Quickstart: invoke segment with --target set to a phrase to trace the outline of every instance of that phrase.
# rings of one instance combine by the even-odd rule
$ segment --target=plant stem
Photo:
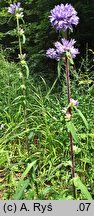
[[[69,58],[65,57],[66,72],[66,80],[67,90],[68,102],[69,105],[70,101],[71,93],[70,90],[70,84],[69,69],[69,64],[68,59]],[[71,132],[69,135],[70,145],[70,151],[72,166],[71,170],[72,178],[72,180],[75,176],[75,172],[74,163],[74,159],[73,144],[73,140]],[[75,193],[76,195],[75,191],[75,187],[73,183],[73,195],[75,199]],[[68,108],[68,112],[71,116],[71,107]]]
[[[18,35],[19,45],[20,54],[22,57],[22,52],[21,39],[19,33],[20,27],[19,22],[19,18],[17,16],[17,31]]]
[[[25,82],[25,78],[23,72],[24,71],[20,71],[22,72],[22,78],[21,76],[22,80],[22,84],[23,86],[22,90],[24,99],[23,104],[23,112],[24,126],[25,132],[27,128],[26,117],[26,95]],[[20,61],[24,60],[23,59],[22,47],[20,33],[19,35],[20,28],[19,19],[17,16],[17,29],[18,37],[19,45],[20,57]],[[26,142],[28,154],[29,154],[29,149],[27,135],[26,137]]]

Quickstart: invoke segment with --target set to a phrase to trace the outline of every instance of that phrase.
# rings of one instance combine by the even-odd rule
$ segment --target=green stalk
[[[23,70],[21,70],[22,74],[21,72],[22,86],[23,86],[22,90],[24,99],[23,104],[23,112],[24,126],[25,132],[27,128],[26,115],[26,102],[25,98],[26,100],[26,95],[25,82],[25,78],[23,72]],[[23,59],[22,46],[21,40],[21,37],[19,33],[20,28],[19,19],[16,15],[17,23],[17,29],[18,37],[19,45],[20,57],[20,61],[24,60]],[[26,142],[28,153],[29,155],[29,149],[27,135],[26,137]]]

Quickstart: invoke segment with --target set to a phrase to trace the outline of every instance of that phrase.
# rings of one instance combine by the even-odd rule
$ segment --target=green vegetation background
[[[77,41],[77,46],[78,46],[82,56],[86,55],[85,54],[86,45],[90,49],[94,50],[94,0],[76,0],[78,1],[72,0],[37,0],[31,0],[27,1],[25,0],[21,0],[22,7],[24,8],[24,17],[25,23],[24,28],[27,40],[27,41],[24,47],[24,51],[28,54],[27,57],[32,73],[36,73],[37,74],[41,73],[48,77],[48,73],[50,77],[51,80],[55,74],[54,72],[56,68],[55,63],[55,62],[50,60],[45,57],[45,50],[52,46],[54,41],[57,40],[58,34],[56,36],[56,34],[55,30],[51,27],[48,16],[49,16],[51,8],[52,10],[55,5],[62,3],[71,3],[75,8],[78,12],[78,16],[80,17],[80,22],[77,28],[75,28],[74,33],[74,37]],[[4,49],[9,60],[17,60],[18,55],[17,44],[15,36],[15,32],[13,29],[15,28],[16,24],[13,19],[10,19],[10,14],[7,13],[7,9],[10,3],[14,2],[10,0],[0,0],[0,43],[3,48]],[[50,72],[51,69],[51,74]]]
[[[18,43],[14,30],[16,26],[15,20],[10,19],[10,14],[7,13],[7,9],[11,1],[0,0],[0,44],[1,48],[0,59],[0,184],[0,199],[7,199],[74,199],[72,195],[71,166],[69,146],[69,142],[65,119],[62,110],[67,105],[66,83],[64,73],[61,76],[52,91],[50,87],[57,75],[56,68],[56,62],[46,58],[45,51],[57,38],[55,30],[51,28],[48,17],[51,9],[56,5],[54,4],[67,3],[68,1],[50,0],[37,0],[21,1],[25,16],[24,17],[25,21],[24,28],[27,40],[24,46],[24,50],[27,54],[28,65],[30,66],[30,75],[28,80],[26,80],[27,117],[27,131],[24,130],[23,113],[23,109],[21,103],[22,98],[21,87],[21,81],[19,78],[20,67],[18,61]],[[94,199],[94,87],[93,83],[94,81],[93,56],[88,49],[94,50],[93,38],[94,26],[94,1],[76,1],[70,0],[68,3],[72,3],[78,12],[80,19],[80,23],[74,32],[74,38],[76,38],[81,54],[75,63],[77,67],[77,72],[75,68],[71,68],[71,83],[72,97],[79,100],[79,108],[85,116],[89,125],[88,132],[79,116],[74,112],[74,116],[73,120],[79,140],[79,143],[74,142],[75,160],[75,171],[81,179],[82,183],[79,181],[75,182],[77,190],[77,199],[90,199],[91,195]],[[28,139],[29,149],[29,153],[28,155],[25,139],[27,135]]]

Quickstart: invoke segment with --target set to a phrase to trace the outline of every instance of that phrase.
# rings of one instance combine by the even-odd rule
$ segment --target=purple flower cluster
[[[73,39],[70,40],[70,41],[66,39],[63,39],[62,37],[61,42],[58,42],[58,40],[55,44],[55,48],[49,48],[46,53],[47,57],[51,58],[52,59],[56,59],[58,61],[62,58],[63,54],[67,52],[67,51],[70,52],[70,53],[73,59],[74,58],[75,58],[78,53],[79,55],[79,52],[77,48],[74,48],[74,44],[77,42]]]
[[[50,17],[50,21],[53,27],[57,30],[61,30],[65,31],[69,28],[71,30],[73,29],[73,25],[77,25],[79,22],[79,16],[78,18],[76,10],[72,7],[72,5],[71,4],[63,4],[59,5],[55,6],[56,7],[52,10],[51,11],[51,15],[48,17]]]
[[[9,9],[8,7],[8,12],[14,15],[15,13],[15,15],[18,14],[21,16],[19,17],[23,17],[23,9],[19,6],[21,6],[21,3],[19,2],[11,4],[10,5]]]
[[[48,57],[52,59],[57,59],[57,54],[55,49],[53,48],[49,48],[46,53],[47,57]]]

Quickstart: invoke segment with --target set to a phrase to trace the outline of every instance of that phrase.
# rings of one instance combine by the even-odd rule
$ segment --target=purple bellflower
[[[57,54],[55,49],[53,48],[49,48],[46,53],[47,57],[50,57],[52,59],[57,59]]]
[[[79,103],[78,100],[74,100],[73,98],[70,98],[70,102],[72,106],[78,106]]]
[[[21,3],[19,2],[11,4],[10,5],[8,9],[8,12],[14,15],[19,14],[21,18],[22,16],[23,18],[23,9],[20,7]]]
[[[78,18],[76,10],[72,7],[72,5],[71,4],[62,4],[55,6],[53,10],[51,10],[51,15],[49,16],[50,20],[51,23],[53,27],[57,30],[61,30],[65,31],[69,28],[71,30],[73,30],[73,25],[77,25],[79,22],[79,16]]]
[[[51,58],[52,59],[56,59],[58,61],[62,58],[63,54],[67,52],[67,51],[70,52],[70,53],[73,59],[74,58],[75,58],[78,53],[79,55],[79,53],[78,49],[74,47],[74,44],[77,42],[73,39],[70,40],[70,41],[66,39],[63,39],[62,37],[61,42],[58,42],[58,40],[55,44],[55,48],[49,48],[46,53],[47,57]]]

